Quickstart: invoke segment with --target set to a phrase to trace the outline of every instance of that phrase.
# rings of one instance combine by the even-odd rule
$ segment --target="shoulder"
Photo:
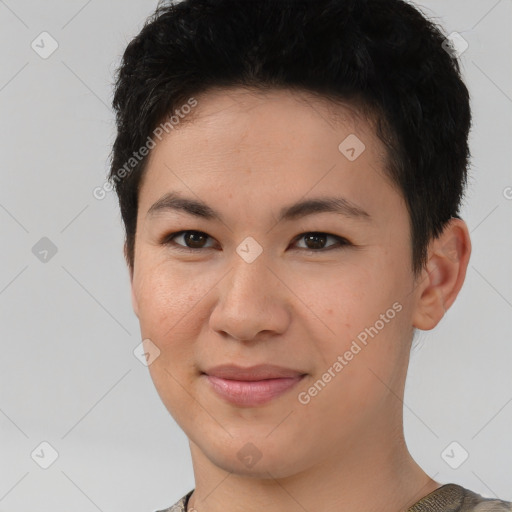
[[[455,484],[446,484],[439,489],[428,496],[429,500],[441,498],[443,495],[453,497],[457,496],[457,500],[460,504],[460,508],[454,509],[448,508],[458,512],[512,512],[512,502],[505,501],[500,499],[486,498],[470,490]],[[193,491],[192,489],[178,501],[169,508],[154,512],[186,512],[188,501]],[[425,498],[409,510],[420,510],[417,506],[426,505],[426,508],[421,508],[421,510],[429,510],[429,505],[433,505],[435,510],[440,510],[434,507],[442,503],[428,503]],[[442,505],[449,505],[446,502]]]
[[[493,498],[486,498],[468,489],[462,488],[464,495],[460,512],[512,512],[512,502],[502,500]]]
[[[498,499],[486,498],[475,492],[456,484],[451,483],[443,485],[423,498],[410,508],[407,512],[512,512],[512,503]]]
[[[170,507],[163,510],[157,511],[154,512],[186,512],[187,508],[188,500],[190,497],[194,489],[193,489],[183,496],[180,500]]]
[[[439,498],[443,494],[454,496],[456,494],[459,499],[460,508],[455,509],[459,512],[512,512],[512,502],[505,501],[500,499],[486,498],[470,490],[455,484],[447,484],[442,487],[430,495],[429,498]],[[166,509],[154,512],[186,512],[188,501],[193,491],[191,490],[177,502],[170,507]],[[422,499],[417,505],[423,504],[429,506]],[[416,510],[415,507],[409,510]],[[429,510],[426,507],[424,510]]]

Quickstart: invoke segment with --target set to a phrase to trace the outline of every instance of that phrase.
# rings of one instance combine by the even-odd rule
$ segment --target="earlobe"
[[[471,251],[471,244],[468,230],[465,222],[454,217],[446,226],[441,235],[431,242],[429,249],[429,257],[426,268],[418,281],[415,308],[413,316],[413,326],[419,329],[426,330],[433,329],[439,322],[455,300],[464,282]]]

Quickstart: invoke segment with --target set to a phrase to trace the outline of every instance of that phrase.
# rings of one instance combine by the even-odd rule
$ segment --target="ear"
[[[137,299],[134,292],[133,281],[131,283],[131,295],[132,307],[134,312],[137,317],[138,319],[139,317],[139,312]]]
[[[419,329],[426,330],[433,329],[439,322],[455,300],[463,284],[471,252],[471,243],[467,225],[462,219],[452,218],[448,223],[440,236],[432,241],[429,246],[427,264],[417,282],[416,298],[413,315],[413,326]]]
[[[127,247],[127,243],[125,241],[123,250],[125,259],[127,263],[129,272],[130,282],[131,294],[132,308],[136,316],[139,317],[139,313],[138,302],[134,290],[134,285],[133,281],[134,273],[134,268],[130,265],[128,255]]]

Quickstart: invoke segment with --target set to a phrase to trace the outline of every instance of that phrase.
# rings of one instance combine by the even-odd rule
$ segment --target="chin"
[[[299,464],[304,464],[304,455],[297,451],[297,446],[287,446],[283,439],[277,436],[272,440],[267,437],[270,430],[265,427],[265,432],[260,436],[249,435],[245,436],[234,436],[227,441],[221,439],[217,436],[209,442],[203,435],[198,447],[211,462],[225,471],[240,475],[258,478],[284,478],[294,474],[301,470]],[[206,445],[204,451],[202,445]]]

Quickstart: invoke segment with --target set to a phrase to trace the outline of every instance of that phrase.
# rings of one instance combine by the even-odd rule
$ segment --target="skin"
[[[402,511],[441,485],[428,477],[410,456],[403,435],[402,401],[413,329],[432,330],[454,301],[464,281],[471,248],[466,223],[454,218],[439,238],[431,242],[427,267],[416,279],[412,272],[409,219],[402,195],[384,174],[385,151],[371,124],[349,105],[335,104],[308,93],[274,90],[261,93],[239,88],[213,90],[196,97],[198,105],[181,126],[164,137],[151,152],[139,197],[134,269],[130,272],[133,308],[140,322],[142,338],[151,340],[161,352],[149,366],[151,377],[165,406],[189,439],[196,486],[187,510],[215,512],[238,511]],[[308,374],[296,388],[259,407],[239,407],[226,402],[211,390],[201,371],[216,364],[232,363],[245,367],[266,362],[301,370]],[[276,221],[280,209],[299,200],[321,196],[343,196],[368,212],[370,221],[324,212],[289,221]],[[364,329],[374,325],[397,302],[402,308],[306,405],[299,402],[298,393],[309,390]],[[147,216],[150,206],[171,190],[203,201],[220,214],[225,222],[207,220],[171,209]],[[165,237],[182,230],[201,231],[208,236],[194,245],[196,252],[184,252],[163,243]],[[352,133],[365,144],[365,149],[353,162],[340,152],[338,145]],[[235,251],[248,235],[254,238],[264,251],[250,264]],[[299,235],[315,232],[345,237],[351,245],[338,246],[337,239],[330,236],[318,247]],[[250,467],[236,455],[250,441],[262,457]],[[176,247],[187,247],[187,238],[175,238]]]

